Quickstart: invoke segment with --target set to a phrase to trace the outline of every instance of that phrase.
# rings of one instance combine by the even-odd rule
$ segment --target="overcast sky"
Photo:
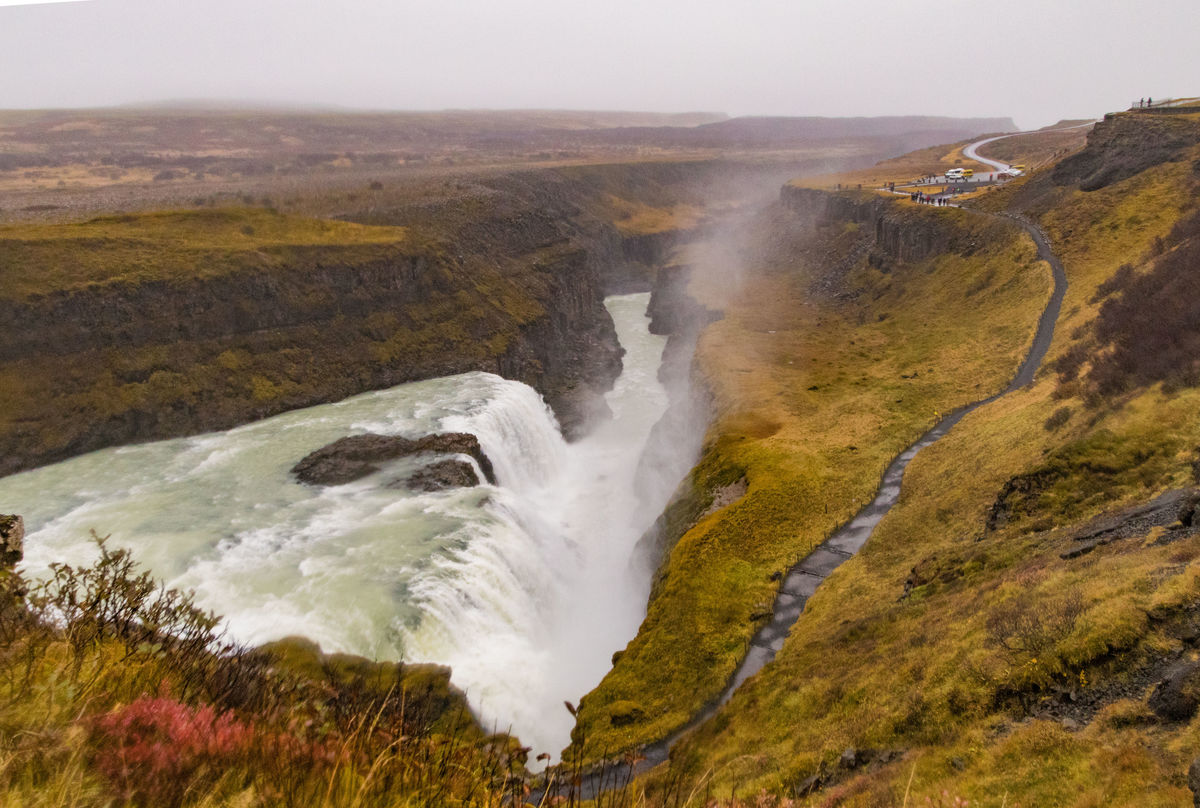
[[[1200,95],[1199,0],[636,0],[107,0],[29,5],[0,0],[0,108],[100,106],[170,99],[210,98],[393,109],[548,108],[727,112],[731,114],[826,115],[932,114],[1012,117],[1026,129],[1065,118],[1098,116],[1141,96]]]

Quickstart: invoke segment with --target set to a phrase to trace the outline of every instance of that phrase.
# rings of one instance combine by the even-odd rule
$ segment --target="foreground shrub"
[[[177,808],[184,806],[382,807],[518,805],[525,792],[525,750],[507,735],[485,736],[443,667],[374,662],[356,657],[322,654],[315,644],[292,640],[250,650],[221,637],[218,617],[196,608],[189,595],[165,588],[136,566],[127,551],[111,549],[99,538],[100,557],[90,566],[55,565],[46,581],[30,581],[17,571],[0,571],[0,805]]]
[[[190,790],[203,791],[239,762],[244,762],[254,740],[254,732],[230,713],[218,714],[210,705],[193,707],[168,698],[142,698],[92,721],[93,764],[109,781],[122,799],[158,806],[178,806]]]

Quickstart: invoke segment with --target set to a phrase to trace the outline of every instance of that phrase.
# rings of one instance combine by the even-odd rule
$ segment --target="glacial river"
[[[676,479],[634,492],[635,471],[651,428],[666,410],[667,396],[656,376],[665,339],[647,333],[646,294],[610,297],[606,302],[626,352],[622,376],[606,399],[615,417],[579,443],[565,444],[550,411],[531,387],[481,372],[412,383],[282,415],[219,433],[104,450],[0,480],[0,512],[23,513],[27,523],[25,570],[40,575],[54,561],[85,564],[96,555],[89,531],[108,536],[173,587],[193,591],[199,605],[223,615],[231,635],[249,644],[302,634],[329,651],[447,664],[485,726],[517,733],[525,743],[557,756],[574,722],[561,704],[589,691],[610,667],[610,656],[632,638],[644,613],[649,576],[631,571],[632,548],[662,508]],[[399,460],[369,477],[341,486],[311,487],[295,482],[288,470],[309,452],[346,435],[370,432],[416,437],[441,430],[475,433],[495,468],[498,484],[419,495],[389,486],[426,459]]]

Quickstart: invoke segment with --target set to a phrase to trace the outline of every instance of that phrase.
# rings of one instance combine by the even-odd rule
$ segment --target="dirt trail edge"
[[[741,684],[773,660],[803,610],[808,599],[831,573],[866,544],[878,524],[898,500],[905,469],[920,450],[943,438],[965,415],[1031,383],[1050,346],[1067,285],[1065,270],[1051,249],[1048,238],[1039,226],[1019,214],[1001,214],[1026,229],[1036,244],[1039,258],[1051,267],[1055,287],[1039,319],[1032,345],[1008,386],[1001,391],[949,413],[899,455],[888,465],[873,500],[787,572],[777,593],[770,620],[753,635],[746,655],[721,694],[698,711],[689,723],[665,739],[638,749],[636,756],[598,766],[583,773],[567,773],[568,763],[555,768],[552,785],[536,788],[529,798],[537,805],[548,788],[560,793],[574,790],[579,799],[594,799],[598,794],[627,785],[632,778],[667,760],[671,748],[679,739],[712,717],[732,696]],[[1002,215],[973,211],[975,215],[990,216]]]

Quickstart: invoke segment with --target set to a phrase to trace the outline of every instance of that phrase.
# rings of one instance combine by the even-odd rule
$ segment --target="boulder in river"
[[[405,479],[396,484],[412,490],[430,492],[441,491],[449,488],[477,486],[480,482],[473,466],[469,463],[459,459],[447,458],[422,467]]]
[[[465,433],[445,433],[429,435],[416,439],[368,433],[342,438],[310,453],[297,463],[291,470],[300,482],[315,485],[336,485],[351,482],[378,471],[380,463],[420,454],[463,454],[475,459],[488,482],[496,483],[493,468],[475,436]]]

